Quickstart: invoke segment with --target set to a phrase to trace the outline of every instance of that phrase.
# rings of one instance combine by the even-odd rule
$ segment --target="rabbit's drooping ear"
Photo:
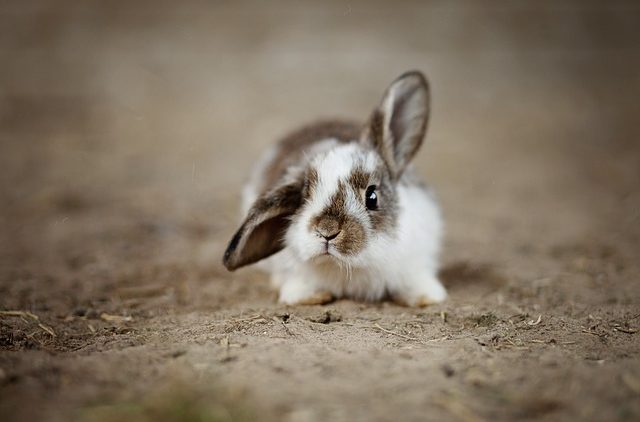
[[[275,188],[257,199],[250,210],[247,217],[228,245],[223,258],[223,263],[228,270],[232,271],[240,267],[256,262],[273,254],[284,248],[284,235],[290,223],[290,218],[302,203],[302,182],[296,182]]]
[[[412,71],[404,74],[394,81],[386,91],[381,103],[374,111],[363,133],[363,141],[375,147],[386,163],[393,177],[398,179],[418,150],[423,140],[429,117],[429,106],[430,96],[428,82],[422,73],[418,71]]]

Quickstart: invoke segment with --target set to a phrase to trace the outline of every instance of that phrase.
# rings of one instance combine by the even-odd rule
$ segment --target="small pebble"
[[[448,378],[452,377],[455,373],[455,371],[452,366],[448,364],[445,364],[441,366],[441,368],[446,377]]]

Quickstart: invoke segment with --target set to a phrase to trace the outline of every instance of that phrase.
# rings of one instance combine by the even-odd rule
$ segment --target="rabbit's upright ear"
[[[422,143],[426,131],[429,115],[430,92],[428,82],[422,73],[418,71],[411,71],[402,75],[391,84],[385,93],[381,103],[374,111],[362,135],[362,141],[374,147],[383,158],[394,178],[398,179],[418,150]]]
[[[266,193],[257,199],[250,210],[247,217],[231,240],[224,254],[223,263],[228,270],[232,271],[240,267],[256,262],[273,254],[284,248],[284,236],[290,223],[290,218],[302,204],[302,182],[296,182],[278,187]]]

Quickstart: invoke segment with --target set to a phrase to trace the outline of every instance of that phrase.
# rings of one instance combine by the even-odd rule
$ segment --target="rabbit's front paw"
[[[409,288],[394,295],[393,298],[395,302],[404,306],[410,306],[423,307],[443,302],[447,298],[447,294],[446,290],[439,280],[433,276],[425,276]]]
[[[331,292],[324,290],[320,290],[311,285],[295,280],[291,280],[284,283],[280,289],[279,302],[289,305],[320,305],[328,303],[334,300],[334,298]]]

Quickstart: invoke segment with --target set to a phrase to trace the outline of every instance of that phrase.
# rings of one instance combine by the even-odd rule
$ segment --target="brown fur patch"
[[[371,182],[372,175],[361,168],[355,168],[351,173],[349,177],[348,182],[356,191],[366,189]]]
[[[278,144],[278,149],[276,155],[267,166],[260,191],[264,192],[276,185],[281,178],[286,174],[288,168],[300,163],[303,159],[305,152],[309,150],[314,144],[324,140],[333,138],[343,143],[354,142],[358,141],[361,128],[361,124],[343,120],[325,120],[310,124],[302,127],[292,132],[283,138]]]
[[[347,192],[346,191],[347,187],[341,180],[338,185],[338,189],[334,195],[330,200],[329,206],[324,210],[323,214],[329,216],[343,220],[346,216],[345,212],[346,196]]]
[[[305,177],[302,193],[302,199],[305,200],[311,197],[314,193],[316,189],[318,181],[318,173],[316,169],[310,167],[307,170]]]
[[[353,218],[347,218],[342,227],[342,232],[336,239],[336,247],[343,255],[355,255],[363,249],[365,245],[366,235],[363,226]]]
[[[301,194],[301,187],[302,181],[298,181],[298,183],[294,183],[282,186],[277,188],[257,199],[249,213],[249,216],[256,215],[265,212],[270,209],[274,208],[292,210],[297,209],[301,204],[302,199]]]

